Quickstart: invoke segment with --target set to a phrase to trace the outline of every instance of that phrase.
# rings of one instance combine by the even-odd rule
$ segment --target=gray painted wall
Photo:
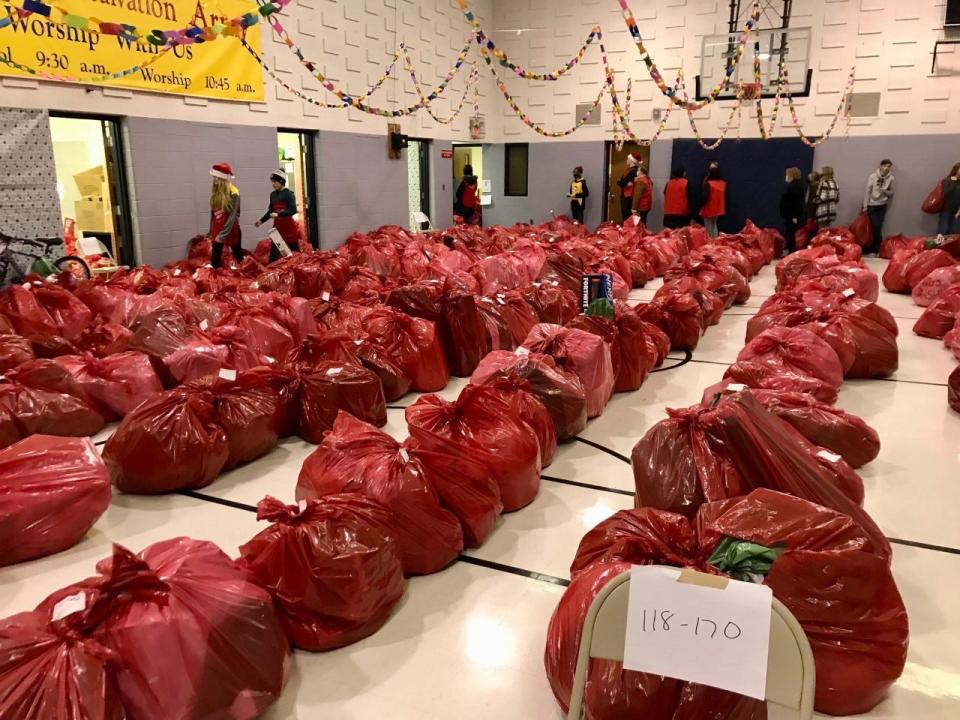
[[[947,175],[953,164],[960,161],[960,135],[950,135],[929,135],[858,137],[830,140],[817,148],[814,156],[815,168],[831,165],[835,171],[841,193],[838,222],[846,224],[852,222],[860,211],[868,176],[884,157],[894,161],[895,193],[888,210],[883,234],[927,235],[936,234],[937,216],[922,213],[921,204],[938,180]]]
[[[670,176],[672,164],[673,140],[665,140],[656,142],[651,146],[649,174],[654,186],[653,195],[653,206],[648,217],[648,226],[655,230],[662,228],[663,212],[663,193]]]
[[[452,199],[455,188],[452,187],[452,159],[442,157],[442,151],[452,151],[452,142],[447,140],[433,140],[430,144],[430,217],[433,227],[441,229],[449,227],[453,224],[453,206]]]
[[[492,187],[492,205],[483,208],[484,225],[502,224],[507,225],[532,220],[537,223],[549,220],[551,208],[558,215],[569,214],[569,201],[566,197],[572,177],[572,169],[578,165],[584,167],[584,176],[591,194],[587,201],[586,223],[590,228],[600,223],[602,215],[604,178],[604,142],[560,142],[554,143],[533,143],[529,145],[528,195],[524,197],[508,197],[504,195],[504,168],[505,156],[504,145],[484,145],[483,170],[485,178],[490,179]]]
[[[277,164],[276,128],[250,126],[211,124],[132,117],[124,119],[136,255],[139,263],[158,265],[185,257],[187,241],[196,234],[205,233],[209,227],[210,166],[219,162],[229,162],[233,167],[242,200],[241,217],[244,247],[251,250],[265,234],[252,224],[265,212],[270,191],[269,176]]]
[[[369,230],[386,224],[409,225],[406,150],[399,161],[388,159],[385,135],[366,135],[328,131],[318,133],[317,157],[318,175],[318,208],[321,248],[328,249],[339,247],[352,232]]]

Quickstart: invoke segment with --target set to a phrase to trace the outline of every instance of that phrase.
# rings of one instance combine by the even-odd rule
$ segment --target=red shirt
[[[705,218],[719,217],[725,215],[725,200],[726,182],[722,180],[708,180],[707,184],[709,191],[708,197],[706,202],[701,209],[701,216]]]
[[[685,216],[690,215],[690,209],[688,195],[687,191],[688,187],[688,181],[684,178],[678,178],[669,180],[665,188],[664,211],[665,215]]]

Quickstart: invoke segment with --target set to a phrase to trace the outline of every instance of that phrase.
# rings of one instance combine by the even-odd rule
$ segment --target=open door
[[[76,238],[95,238],[110,255],[109,265],[123,264],[136,265],[133,248],[126,177],[119,124],[116,118],[101,116],[58,115],[51,114],[50,125],[61,210],[66,235]],[[65,248],[67,255],[83,255],[78,245]]]
[[[303,235],[314,249],[319,247],[315,175],[314,133],[294,130],[279,130],[278,135],[278,147],[279,165],[288,175],[288,186],[295,194],[299,212],[297,218],[303,228]]]
[[[606,185],[607,202],[605,208],[604,220],[607,220],[622,224],[625,219],[622,215],[620,206],[621,190],[617,183],[627,169],[627,157],[632,153],[638,153],[649,169],[650,153],[650,146],[640,146],[632,142],[625,143],[619,151],[611,140],[606,145],[607,170]]]

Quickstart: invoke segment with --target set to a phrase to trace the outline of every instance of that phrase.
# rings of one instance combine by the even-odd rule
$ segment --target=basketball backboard
[[[812,30],[808,27],[756,30],[750,34],[742,57],[732,77],[731,85],[720,93],[719,99],[732,99],[736,97],[738,84],[754,83],[754,61],[755,47],[759,46],[761,93],[762,97],[773,97],[776,91],[780,58],[784,57],[789,80],[788,89],[793,96],[800,97],[809,94],[812,73],[809,62],[812,43]],[[741,33],[737,32],[704,36],[701,51],[700,73],[697,77],[697,99],[705,96],[723,79],[729,63],[735,55]]]

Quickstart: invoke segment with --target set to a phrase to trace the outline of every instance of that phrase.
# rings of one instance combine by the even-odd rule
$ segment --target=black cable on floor
[[[459,561],[486,568],[516,575],[523,577],[564,587],[569,586],[570,580],[513,566],[500,563],[462,554],[458,558]]]
[[[692,352],[689,350],[684,350],[684,358],[676,364],[656,369],[651,371],[651,374],[676,369],[683,366],[692,361]]]
[[[580,436],[574,436],[573,439],[577,441],[601,451],[629,465],[631,464],[631,459],[611,449]]]

